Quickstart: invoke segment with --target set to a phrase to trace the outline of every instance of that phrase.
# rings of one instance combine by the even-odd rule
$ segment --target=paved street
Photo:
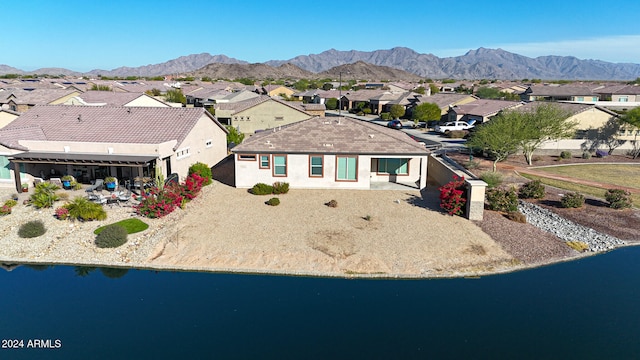
[[[404,127],[400,130],[410,135],[419,141],[424,142],[426,147],[431,150],[441,150],[448,151],[464,147],[465,139],[450,139],[440,135],[432,131],[423,131],[426,129],[414,129],[410,126],[414,123],[411,121],[402,121]],[[353,118],[374,123],[384,127],[389,122],[378,117],[373,115],[363,116],[359,116],[342,111],[340,116]],[[338,111],[326,110],[326,116],[338,116]]]

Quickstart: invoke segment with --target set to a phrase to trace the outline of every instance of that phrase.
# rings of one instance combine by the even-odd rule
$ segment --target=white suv
[[[442,125],[438,125],[433,129],[438,133],[442,133],[442,134],[455,130],[466,130],[470,129],[475,125],[462,121],[456,121],[452,122],[446,122],[446,123]]]

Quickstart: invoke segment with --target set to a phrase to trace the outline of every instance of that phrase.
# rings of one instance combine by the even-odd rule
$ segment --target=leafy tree
[[[423,103],[416,106],[413,110],[411,118],[415,121],[420,121],[439,120],[441,116],[441,109],[434,103]]]
[[[430,83],[432,84],[429,84],[429,85],[431,92],[432,95],[440,92],[439,87],[434,84]]]
[[[95,91],[111,91],[111,87],[107,85],[101,85],[93,84],[90,90]]]
[[[226,127],[228,131],[227,138],[227,145],[231,144],[232,143],[236,145],[242,143],[243,139],[244,141],[245,134],[240,132],[234,127],[230,125],[227,125]]]
[[[329,82],[322,84],[322,89],[326,91],[329,90],[333,89],[333,84]]]
[[[425,90],[424,86],[421,86],[413,90],[413,92],[424,95],[426,91]]]
[[[169,102],[186,104],[186,98],[182,92],[181,89],[171,89],[166,91],[165,98],[166,101]]]
[[[403,116],[404,116],[405,112],[405,108],[403,106],[396,104],[395,104],[391,106],[390,111],[390,115],[391,115],[393,119],[398,119]]]
[[[487,123],[477,126],[467,142],[466,146],[473,150],[478,150],[485,151],[493,158],[493,172],[497,171],[497,162],[506,160],[510,155],[514,154],[518,151],[521,141],[521,137],[522,117],[511,118],[500,114]]]
[[[255,81],[254,79],[246,78],[239,78],[234,80],[234,81],[240,83],[244,85],[254,85]]]
[[[638,138],[638,134],[640,131],[640,107],[636,107],[629,111],[620,118],[625,123],[635,128],[634,135],[634,139],[632,142],[633,146],[632,155],[635,160],[640,154],[640,144]],[[636,81],[640,80],[639,77]]]
[[[532,166],[532,158],[533,152],[541,146],[545,141],[571,137],[575,134],[575,128],[577,122],[569,120],[571,113],[562,109],[558,105],[551,103],[537,105],[532,111],[525,112],[514,110],[506,111],[504,116],[510,118],[521,118],[519,121],[522,125],[521,131],[519,135],[521,148],[528,164]]]
[[[204,77],[203,78],[202,76],[201,81],[206,82],[210,82],[213,80],[210,77],[206,76]]]
[[[333,110],[337,109],[338,105],[338,99],[336,98],[330,98],[326,100],[325,105],[328,110]]]
[[[152,96],[159,96],[161,95],[161,91],[160,90],[156,88],[152,88],[151,90],[147,90],[145,93]]]
[[[476,91],[475,95],[482,99],[499,99],[503,97],[502,92],[499,90],[495,88],[485,87],[481,87]]]

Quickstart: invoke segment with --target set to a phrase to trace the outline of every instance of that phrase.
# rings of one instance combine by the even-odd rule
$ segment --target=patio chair
[[[96,179],[95,183],[87,188],[85,191],[88,192],[94,192],[95,190],[102,191],[104,183],[104,180],[102,179]]]

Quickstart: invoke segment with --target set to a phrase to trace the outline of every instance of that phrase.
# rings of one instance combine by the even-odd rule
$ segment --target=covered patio
[[[158,159],[156,155],[134,155],[52,152],[23,152],[9,157],[15,171],[17,188],[23,180],[19,178],[20,169],[22,163],[22,171],[34,179],[47,180],[59,178],[65,175],[72,175],[79,183],[91,184],[97,179],[103,179],[107,177],[115,177],[122,186],[129,187],[135,186],[135,178],[155,177],[156,163]]]

